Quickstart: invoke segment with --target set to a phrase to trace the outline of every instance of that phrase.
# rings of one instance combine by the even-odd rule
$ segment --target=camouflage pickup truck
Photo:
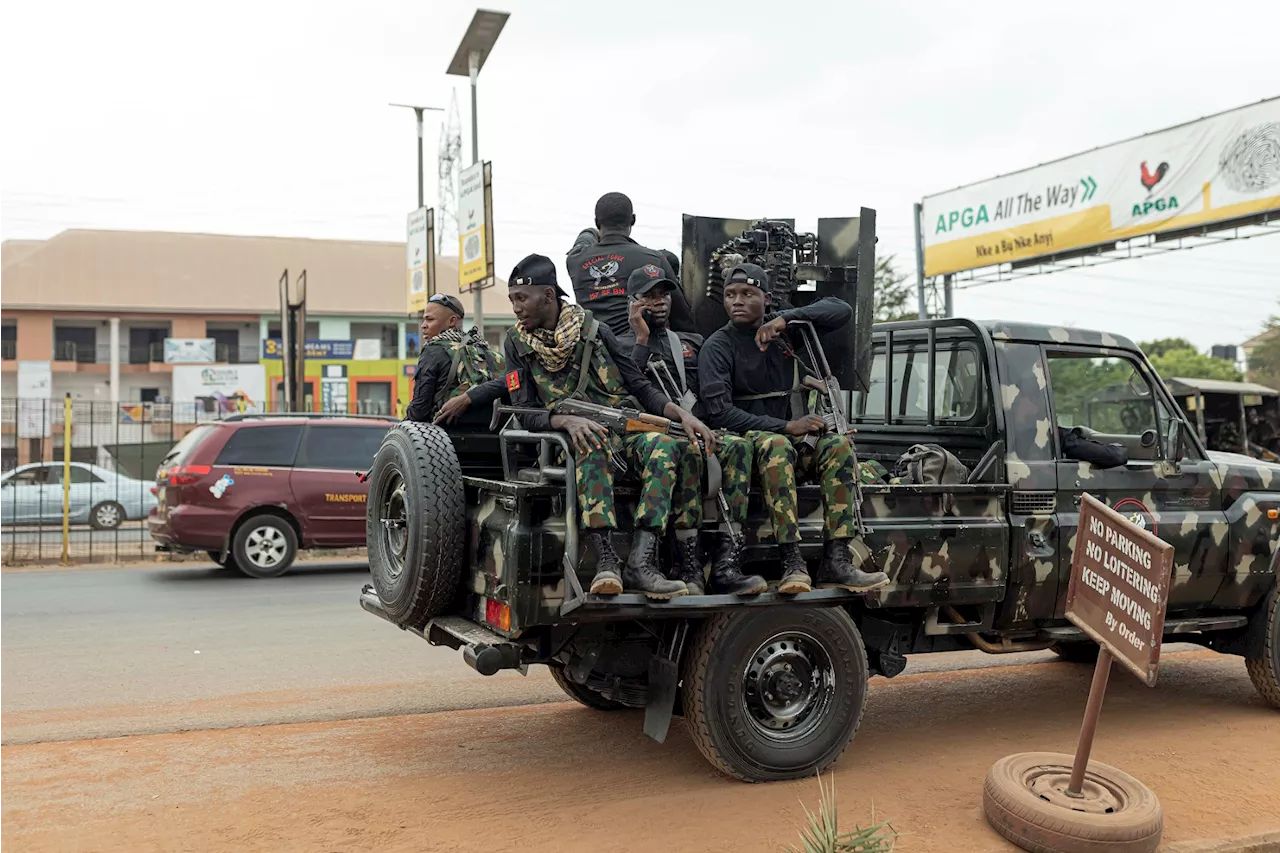
[[[890,467],[912,444],[939,444],[968,466],[967,482],[947,485],[867,485],[861,509],[871,532],[854,545],[890,576],[890,585],[861,596],[836,589],[745,597],[702,595],[657,602],[638,595],[599,597],[583,593],[594,569],[578,544],[573,458],[562,434],[402,423],[390,430],[370,474],[367,548],[375,583],[360,595],[363,608],[435,643],[461,649],[464,661],[484,675],[545,664],[567,695],[594,710],[643,708],[645,733],[663,741],[673,714],[683,715],[694,742],[713,765],[738,780],[761,781],[807,776],[835,762],[859,728],[871,677],[901,674],[909,655],[976,648],[992,654],[1051,649],[1069,661],[1092,659],[1097,647],[1063,617],[1080,497],[1088,492],[1175,546],[1175,558],[1165,626],[1166,642],[1191,642],[1241,657],[1264,700],[1280,709],[1280,611],[1277,607],[1280,467],[1247,457],[1207,451],[1140,350],[1123,336],[1058,327],[948,319],[869,326],[866,269],[872,240],[864,230],[840,277],[838,262],[798,270],[856,305],[864,320],[853,341],[829,342],[848,368],[843,380],[860,455]],[[777,581],[778,564],[767,512],[753,493],[745,554],[752,570]],[[1128,464],[1106,469],[1065,456],[1065,430],[1126,449]],[[821,504],[815,486],[799,487],[805,556],[816,561],[822,552]],[[715,285],[686,270],[684,282],[696,314],[715,300]],[[1123,390],[1123,407],[1092,405],[1108,389]],[[685,266],[698,257],[690,249],[687,217]],[[623,480],[617,494],[634,500]]]

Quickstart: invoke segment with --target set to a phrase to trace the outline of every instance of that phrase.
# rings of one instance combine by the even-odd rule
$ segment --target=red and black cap
[[[627,296],[632,297],[638,297],[658,287],[671,291],[678,288],[678,284],[670,278],[665,275],[661,268],[654,264],[646,264],[632,272],[628,278],[627,285]]]

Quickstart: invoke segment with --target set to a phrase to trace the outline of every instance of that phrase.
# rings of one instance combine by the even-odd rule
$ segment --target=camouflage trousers
[[[630,470],[639,476],[640,494],[635,513],[635,526],[660,530],[666,528],[672,504],[672,496],[676,485],[677,467],[682,451],[680,440],[664,434],[654,433],[634,433],[624,435],[609,434],[605,448],[576,454],[577,486],[581,528],[617,528],[617,522],[613,485],[612,452],[618,452],[626,462]]]
[[[820,487],[825,517],[825,539],[852,538],[855,534],[854,501],[856,472],[853,462],[854,454],[851,440],[848,436],[824,435],[820,437],[814,452],[801,454],[795,439],[784,434],[764,431],[750,431],[744,436],[751,446],[765,496],[777,542],[782,544],[799,542],[797,483],[797,473],[815,474]]]
[[[746,438],[733,435],[720,436],[715,455],[722,469],[721,487],[729,507],[729,521],[745,524],[747,518],[748,496],[752,463],[751,445]],[[701,526],[703,515],[703,489],[704,458],[691,443],[681,440],[681,454],[677,475],[677,487],[673,502],[673,527],[678,530],[696,530]]]

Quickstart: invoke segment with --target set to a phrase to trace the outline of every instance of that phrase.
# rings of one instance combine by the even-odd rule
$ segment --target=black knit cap
[[[515,266],[508,280],[508,288],[522,286],[547,286],[559,288],[557,280],[556,269],[554,262],[546,256],[535,254],[530,254],[523,259]]]
[[[770,292],[769,287],[768,276],[762,267],[755,264],[744,263],[734,266],[725,278],[725,284],[747,284],[755,286],[766,293]]]

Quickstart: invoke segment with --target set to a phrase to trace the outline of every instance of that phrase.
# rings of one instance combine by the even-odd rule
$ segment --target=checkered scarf
[[[461,343],[463,339],[460,327],[451,327],[429,339],[426,343],[437,343],[452,342]]]
[[[559,319],[554,330],[540,329],[528,330],[517,324],[517,334],[522,341],[533,350],[548,371],[555,373],[563,369],[568,362],[581,338],[585,319],[585,311],[580,305],[569,303],[562,303]]]

